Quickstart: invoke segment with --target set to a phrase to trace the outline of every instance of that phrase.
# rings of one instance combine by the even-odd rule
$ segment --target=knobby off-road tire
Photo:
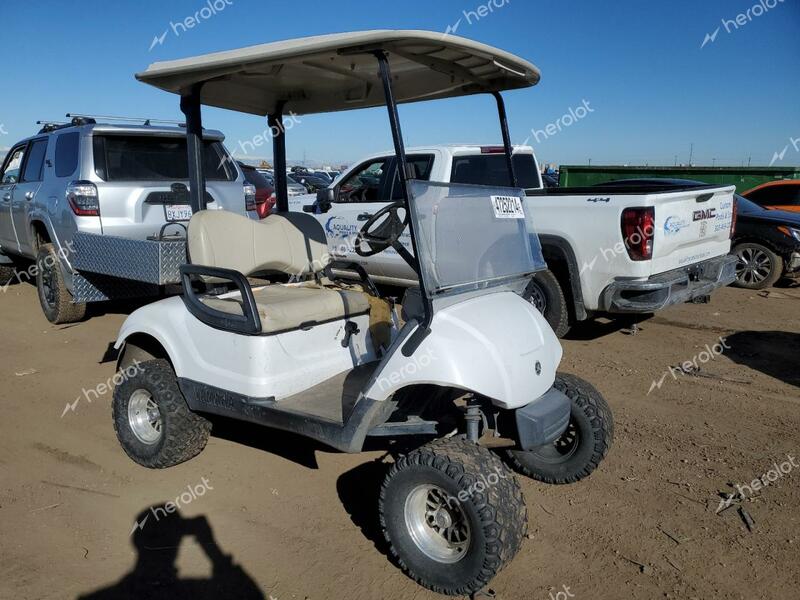
[[[13,264],[0,264],[0,286],[4,286],[8,284],[15,278],[16,272],[15,268]]]
[[[123,381],[114,389],[112,408],[114,428],[122,448],[130,458],[139,464],[149,468],[166,468],[186,461],[197,455],[206,445],[211,429],[211,422],[190,410],[180,390],[174,373],[168,361],[159,359],[138,363],[138,367],[130,366]]]
[[[563,484],[576,482],[590,475],[606,456],[613,442],[614,426],[611,410],[602,395],[590,384],[577,376],[559,373],[556,377],[554,387],[567,395],[571,401],[571,412],[569,424],[565,432],[552,444],[532,450],[509,449],[504,452],[515,470],[536,480],[551,484]]]
[[[468,595],[483,589],[490,581],[516,554],[527,531],[527,511],[519,484],[514,475],[498,457],[491,452],[461,437],[452,437],[433,441],[399,458],[387,474],[380,493],[380,522],[392,554],[406,574],[421,585],[436,592],[451,595]]]
[[[36,283],[39,300],[43,311],[48,321],[54,324],[72,323],[82,320],[86,313],[86,304],[77,304],[72,302],[72,296],[65,285],[59,258],[52,243],[48,243],[41,246],[36,256]]]
[[[564,293],[555,275],[549,270],[536,272],[525,290],[522,296],[543,314],[558,338],[564,337],[569,331],[571,326],[569,314]]]

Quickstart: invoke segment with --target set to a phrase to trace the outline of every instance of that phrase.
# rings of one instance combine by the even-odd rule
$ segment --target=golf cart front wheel
[[[512,449],[506,450],[507,456],[515,470],[529,477],[545,483],[556,484],[574,483],[590,475],[605,457],[613,442],[613,418],[610,408],[600,393],[589,383],[576,376],[561,373],[556,376],[554,387],[568,396],[571,402],[571,410],[569,424],[563,434],[551,444],[530,450]]]
[[[151,468],[166,468],[186,461],[198,454],[206,446],[212,423],[190,410],[178,386],[175,375],[168,361],[158,359],[132,364],[118,374],[122,381],[115,387],[112,405],[114,427],[120,444],[128,456],[140,465]]]
[[[381,525],[393,555],[403,570],[420,585],[439,593],[451,595],[470,595],[484,588],[495,575],[515,556],[527,531],[527,512],[519,485],[513,473],[493,453],[461,437],[438,439],[398,459],[386,477],[380,493],[380,515]]]

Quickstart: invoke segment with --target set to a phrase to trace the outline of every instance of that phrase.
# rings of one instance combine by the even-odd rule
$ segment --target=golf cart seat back
[[[322,271],[330,260],[325,232],[321,224],[313,217],[304,213],[272,214],[259,222],[228,211],[206,210],[192,215],[188,230],[188,247],[191,264],[235,270],[247,276],[257,273],[277,272],[297,277],[307,276]]]
[[[188,230],[189,255],[193,264],[238,271],[244,275],[265,272],[279,272],[294,276],[310,275],[322,271],[329,261],[326,236],[320,223],[311,216],[303,213],[272,214],[260,222],[225,211],[213,211],[205,210],[195,214],[191,219]],[[253,289],[252,293],[263,333],[270,334],[310,327],[316,324],[338,320],[369,313],[370,305],[367,294],[359,291],[328,288],[313,282],[291,285],[273,284]],[[231,315],[243,315],[241,293],[233,293],[219,297],[209,296],[202,299],[203,304],[216,311]]]

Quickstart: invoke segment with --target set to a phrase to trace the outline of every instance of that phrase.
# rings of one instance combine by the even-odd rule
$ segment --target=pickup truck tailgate
[[[730,236],[735,186],[714,188],[704,188],[659,194],[655,200],[655,223],[652,274],[658,274],[726,254],[730,251]]]

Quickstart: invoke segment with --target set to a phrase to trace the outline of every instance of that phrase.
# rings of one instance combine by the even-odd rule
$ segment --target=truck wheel
[[[59,324],[77,322],[84,318],[86,311],[86,304],[77,304],[72,302],[72,296],[66,287],[61,269],[59,258],[52,243],[48,243],[41,246],[36,256],[36,280],[38,295],[42,309],[48,321],[54,324]]]
[[[542,313],[559,339],[567,334],[571,326],[565,298],[558,280],[550,270],[536,272],[524,292],[523,297]]]
[[[772,286],[782,275],[784,266],[782,258],[765,246],[754,243],[744,243],[735,247],[733,251],[738,259],[736,270],[736,286],[748,289],[760,290]]]
[[[389,472],[382,486],[379,503],[381,525],[393,555],[403,570],[420,585],[439,593],[451,595],[470,595],[484,588],[495,575],[515,556],[527,531],[527,512],[520,487],[513,473],[491,452],[463,438],[453,437],[433,441],[399,458]]]
[[[589,383],[573,375],[559,373],[553,386],[567,395],[571,401],[571,413],[569,423],[564,433],[553,443],[536,449],[527,451],[510,449],[506,451],[511,463],[517,471],[539,481],[552,484],[574,483],[590,475],[605,457],[613,442],[613,419],[611,411],[601,394]]]
[[[123,372],[123,380],[115,387],[112,404],[114,428],[121,446],[131,459],[141,465],[151,468],[165,468],[184,462],[197,455],[206,446],[212,423],[190,410],[180,390],[173,370],[167,360],[157,359],[135,364],[127,368],[133,373]]]

